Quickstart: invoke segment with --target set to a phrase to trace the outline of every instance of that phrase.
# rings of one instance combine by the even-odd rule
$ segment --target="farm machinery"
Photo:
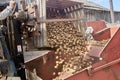
[[[120,29],[118,28],[114,29],[110,28],[106,28],[103,24],[103,20],[100,26],[97,22],[95,26],[90,24],[93,24],[91,23],[87,23],[87,26],[92,26],[94,31],[92,35],[95,40],[100,41],[96,42],[93,46],[90,41],[92,40],[86,40],[85,31],[87,27],[86,27],[84,18],[83,3],[80,3],[72,1],[66,0],[67,1],[61,0],[34,0],[36,1],[30,0],[17,0],[16,3],[15,9],[13,10],[13,14],[6,19],[1,21],[1,24],[5,26],[6,30],[1,33],[2,36],[5,36],[5,40],[4,38],[0,37],[3,50],[1,49],[4,54],[5,52],[5,59],[3,57],[3,61],[0,62],[3,67],[3,62],[8,65],[10,65],[12,61],[12,66],[16,67],[13,70],[13,67],[9,66],[13,71],[8,70],[9,73],[13,73],[15,74],[11,76],[13,77],[18,76],[22,80],[61,80],[61,79],[66,80],[118,80],[120,79],[119,75],[120,75],[119,61],[120,63],[119,54],[120,50],[119,49],[119,39]],[[107,44],[103,46],[99,45],[95,45],[103,40],[107,40]],[[2,11],[7,5],[8,1],[7,0],[5,1],[7,2],[3,1],[3,5],[1,7]],[[79,16],[76,15],[79,14]]]

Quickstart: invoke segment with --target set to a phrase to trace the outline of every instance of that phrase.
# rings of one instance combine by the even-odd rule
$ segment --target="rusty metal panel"
[[[93,64],[91,69],[89,70],[85,70],[74,75],[66,79],[67,80],[119,80],[120,78],[120,63],[119,65],[120,59],[120,41],[119,43],[120,39],[120,35],[119,37],[120,33],[120,27],[115,34],[109,42],[101,52],[101,54],[100,52],[102,59],[103,57],[103,60],[98,62],[98,63]]]
[[[94,39],[98,41],[100,41],[110,39],[111,35],[110,30],[110,28],[106,28],[102,30],[97,32],[94,34],[93,35]]]
[[[106,28],[106,23],[102,20],[100,21],[91,21],[86,23],[87,26],[89,27],[89,26],[93,27],[94,31],[94,33],[95,33],[105,28]]]
[[[104,60],[108,62],[112,61],[116,59],[120,58],[120,27],[115,34],[106,46],[101,53],[101,58],[102,56]]]
[[[30,61],[26,63],[25,62],[26,69],[32,72],[33,72],[34,69],[36,69],[36,72],[38,76],[44,80],[51,80],[57,76],[59,75],[57,74],[53,75],[53,72],[57,72],[56,73],[60,71],[62,69],[58,68],[60,69],[56,69],[54,68],[55,64],[55,56],[54,52],[50,52],[47,54],[43,56],[46,56],[46,59],[42,56]],[[44,61],[45,60],[47,61]]]
[[[95,63],[95,67],[93,64],[92,68],[88,69],[85,70],[76,74],[75,74],[72,76],[64,80],[119,80],[120,78],[120,66],[119,61],[120,63],[120,57],[119,59],[112,61],[108,63],[105,61],[104,60],[97,63]]]
[[[110,28],[105,28],[93,34],[94,39],[98,41],[106,40],[112,38],[113,36],[119,28],[117,27],[114,27]]]
[[[117,65],[113,65],[111,68],[115,77],[116,77],[116,80],[120,80],[120,64],[115,64]]]
[[[120,27],[111,27],[110,29],[111,37],[113,37],[115,33],[116,33],[119,28]]]
[[[87,70],[84,71],[75,75],[70,77],[64,80],[116,80],[116,79],[113,75],[112,70],[108,69],[109,70],[105,69],[107,70],[101,70],[95,73],[92,73],[91,76],[88,74]]]

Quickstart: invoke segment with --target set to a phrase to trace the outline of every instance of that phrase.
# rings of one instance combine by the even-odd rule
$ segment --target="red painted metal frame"
[[[113,61],[106,64],[100,66],[93,69],[91,73],[93,73],[105,68],[109,67],[116,64],[120,62],[120,58],[118,59]]]
[[[100,61],[99,62],[92,65],[92,68],[88,69],[85,70],[76,74],[75,74],[72,76],[64,80],[120,80],[120,28],[119,28],[112,38],[101,52],[101,56],[103,59],[104,60]]]
[[[94,30],[93,34],[94,33],[95,33],[102,30],[102,29],[106,28],[106,24],[105,21],[101,20],[99,21],[90,21],[86,23],[87,27],[91,26]]]
[[[105,22],[101,20],[102,21],[90,21],[85,24],[88,26],[89,28],[89,26],[93,27],[94,30],[93,35],[94,39],[98,41],[106,40],[112,38],[110,37],[114,37],[113,36],[116,32],[118,29],[118,27],[114,27],[108,28],[107,27]]]
[[[101,58],[102,56],[104,60],[108,62],[110,62],[119,58],[120,58],[120,27],[115,34],[106,46],[102,51],[101,54]]]
[[[116,32],[119,28],[120,27],[113,27],[109,28],[105,28],[99,31],[94,34],[93,35],[94,39],[98,41],[106,40],[112,38]]]
[[[38,76],[44,80],[51,80],[57,76],[59,75],[57,74],[53,75],[53,72],[57,73],[61,71],[61,68],[57,69],[54,68],[56,60],[55,57],[54,51],[52,52],[53,51],[49,52],[47,53],[49,54],[47,54],[43,56],[41,56],[37,58],[26,63],[25,62],[26,69],[32,72],[33,72],[34,69],[36,69],[36,72],[37,76]],[[45,56],[46,56],[46,63],[44,63],[43,58]]]
[[[93,36],[95,40],[100,41],[109,39],[111,37],[110,28],[107,28],[106,25],[105,21],[101,20],[99,21],[90,21],[85,24],[89,27],[90,26],[94,29]]]
[[[103,60],[96,63],[92,65],[92,67],[81,72],[79,72],[70,77],[64,80],[120,80],[120,63],[119,65],[120,61],[120,27],[115,33],[111,40],[108,43],[99,54],[100,54],[100,55],[103,59]],[[37,75],[39,76],[45,80],[52,80],[52,78],[58,76],[56,75],[52,75],[52,72],[55,71],[60,71],[58,70],[54,70],[55,58],[54,60],[55,55],[54,57],[54,52],[50,52],[52,53],[47,54],[48,58],[48,60],[46,64],[43,64],[39,62],[43,60],[42,57],[39,58],[30,62],[26,63],[26,68],[31,71],[33,71],[33,69],[36,69],[37,71]]]
[[[110,34],[110,28],[106,28],[102,30],[98,32],[97,32],[94,34],[93,35],[94,39],[98,41],[100,41],[110,39],[111,35]]]
[[[117,31],[118,31],[119,27],[111,27],[110,30],[110,34],[112,38]]]

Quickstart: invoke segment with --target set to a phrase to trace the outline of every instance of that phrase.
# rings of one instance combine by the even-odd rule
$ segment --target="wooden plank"
[[[77,19],[73,18],[75,19],[53,19],[41,20],[38,22],[42,23],[47,22],[45,23],[49,22],[47,23],[52,22],[64,22],[73,21],[77,21],[81,19]]]

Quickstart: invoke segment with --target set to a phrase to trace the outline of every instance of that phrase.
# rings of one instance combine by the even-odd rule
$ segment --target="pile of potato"
[[[51,22],[53,23],[49,23],[47,24],[47,28],[48,42],[50,47],[55,48],[56,48],[55,54],[56,60],[56,65],[53,67],[57,69],[58,68],[61,66],[62,66],[62,71],[58,73],[55,73],[54,71],[53,75],[57,74],[60,75],[64,72],[66,72],[72,69],[74,73],[81,70],[86,68],[92,64],[92,58],[88,56],[87,55],[88,49],[87,51],[86,42],[81,33],[75,28],[71,22]]]

